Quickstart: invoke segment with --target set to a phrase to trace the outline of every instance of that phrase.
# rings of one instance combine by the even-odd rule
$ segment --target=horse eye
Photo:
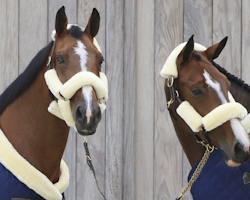
[[[195,96],[197,96],[203,94],[203,91],[197,88],[196,88],[192,90],[192,94]]]
[[[57,55],[56,58],[59,64],[65,63],[64,62],[63,57],[61,55]]]
[[[100,65],[105,61],[103,57],[102,57],[99,64]]]

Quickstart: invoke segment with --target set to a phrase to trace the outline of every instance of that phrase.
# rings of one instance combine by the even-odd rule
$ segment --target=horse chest
[[[194,200],[201,200],[199,199],[208,200],[219,200],[223,199],[232,200],[245,200],[250,199],[250,183],[244,185],[243,178],[245,172],[250,172],[250,163],[249,161],[242,164],[241,166],[233,168],[226,165],[221,150],[217,149],[210,156],[198,179],[194,183],[191,189],[191,191]],[[193,173],[196,168],[198,163],[192,168],[192,169],[189,175],[188,179],[190,179]]]

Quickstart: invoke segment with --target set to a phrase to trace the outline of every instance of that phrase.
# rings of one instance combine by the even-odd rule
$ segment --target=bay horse
[[[228,73],[213,61],[220,54],[227,42],[227,37],[220,42],[206,49],[206,48],[194,42],[192,36],[187,42],[180,45],[173,50],[162,69],[161,74],[166,79],[165,84],[165,93],[168,104],[168,108],[177,136],[190,163],[193,168],[189,176],[192,182],[191,174],[195,174],[195,170],[198,165],[198,161],[203,157],[206,148],[199,143],[206,143],[211,147],[216,148],[208,160],[200,175],[195,182],[188,186],[192,194],[194,199],[250,199],[250,192],[248,182],[244,180],[250,171],[249,152],[250,143],[248,135],[241,123],[239,119],[243,119],[250,110],[249,99],[248,88],[244,83]],[[243,191],[237,197],[233,196],[228,198],[233,190],[232,187]],[[233,103],[230,92],[237,101],[247,108],[247,110]],[[182,193],[175,199],[180,199],[185,195]],[[233,184],[237,182],[236,186]]]
[[[103,102],[107,100],[107,81],[105,75],[101,72],[101,65],[104,60],[97,42],[94,38],[98,33],[100,21],[100,16],[95,7],[84,30],[77,25],[69,25],[64,6],[57,11],[55,25],[55,32],[53,36],[53,40],[34,57],[26,69],[3,93],[0,97],[0,200],[21,199],[26,199],[39,200],[43,199],[54,200],[61,200],[69,182],[69,174],[67,166],[62,159],[68,136],[69,130],[69,126],[74,127],[77,132],[82,135],[90,135],[95,133],[97,126],[101,119],[102,112],[105,108]]]

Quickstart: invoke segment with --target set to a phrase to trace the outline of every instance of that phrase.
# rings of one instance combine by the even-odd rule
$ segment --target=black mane
[[[243,87],[246,91],[250,92],[250,86],[241,79],[235,76],[228,72],[223,68],[219,65],[217,63],[213,62],[213,65],[222,73],[228,78],[230,82],[234,82],[235,83],[241,87]]]
[[[48,45],[38,52],[37,54],[32,60],[28,66],[23,73],[19,75],[11,85],[1,94],[0,99],[0,115],[1,115],[7,106],[11,103],[23,92],[28,89],[35,79],[46,63],[48,59],[49,54],[53,44],[52,40]]]

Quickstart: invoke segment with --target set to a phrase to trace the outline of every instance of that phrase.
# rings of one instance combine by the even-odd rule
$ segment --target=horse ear
[[[99,28],[100,21],[100,17],[99,13],[96,8],[94,8],[91,15],[87,25],[84,32],[91,36],[92,38],[96,36],[98,32]]]
[[[208,59],[212,61],[214,59],[218,57],[221,52],[224,48],[227,42],[228,37],[225,37],[222,41],[208,48],[205,52]]]
[[[183,52],[182,55],[182,59],[183,57],[182,63],[184,63],[189,60],[190,57],[193,51],[194,47],[194,43],[193,39],[194,35],[192,35],[189,39],[187,43],[183,49],[182,52]]]
[[[58,11],[56,15],[56,20],[55,24],[56,36],[59,37],[60,37],[65,30],[66,30],[68,22],[67,17],[65,13],[65,8],[63,5]]]

